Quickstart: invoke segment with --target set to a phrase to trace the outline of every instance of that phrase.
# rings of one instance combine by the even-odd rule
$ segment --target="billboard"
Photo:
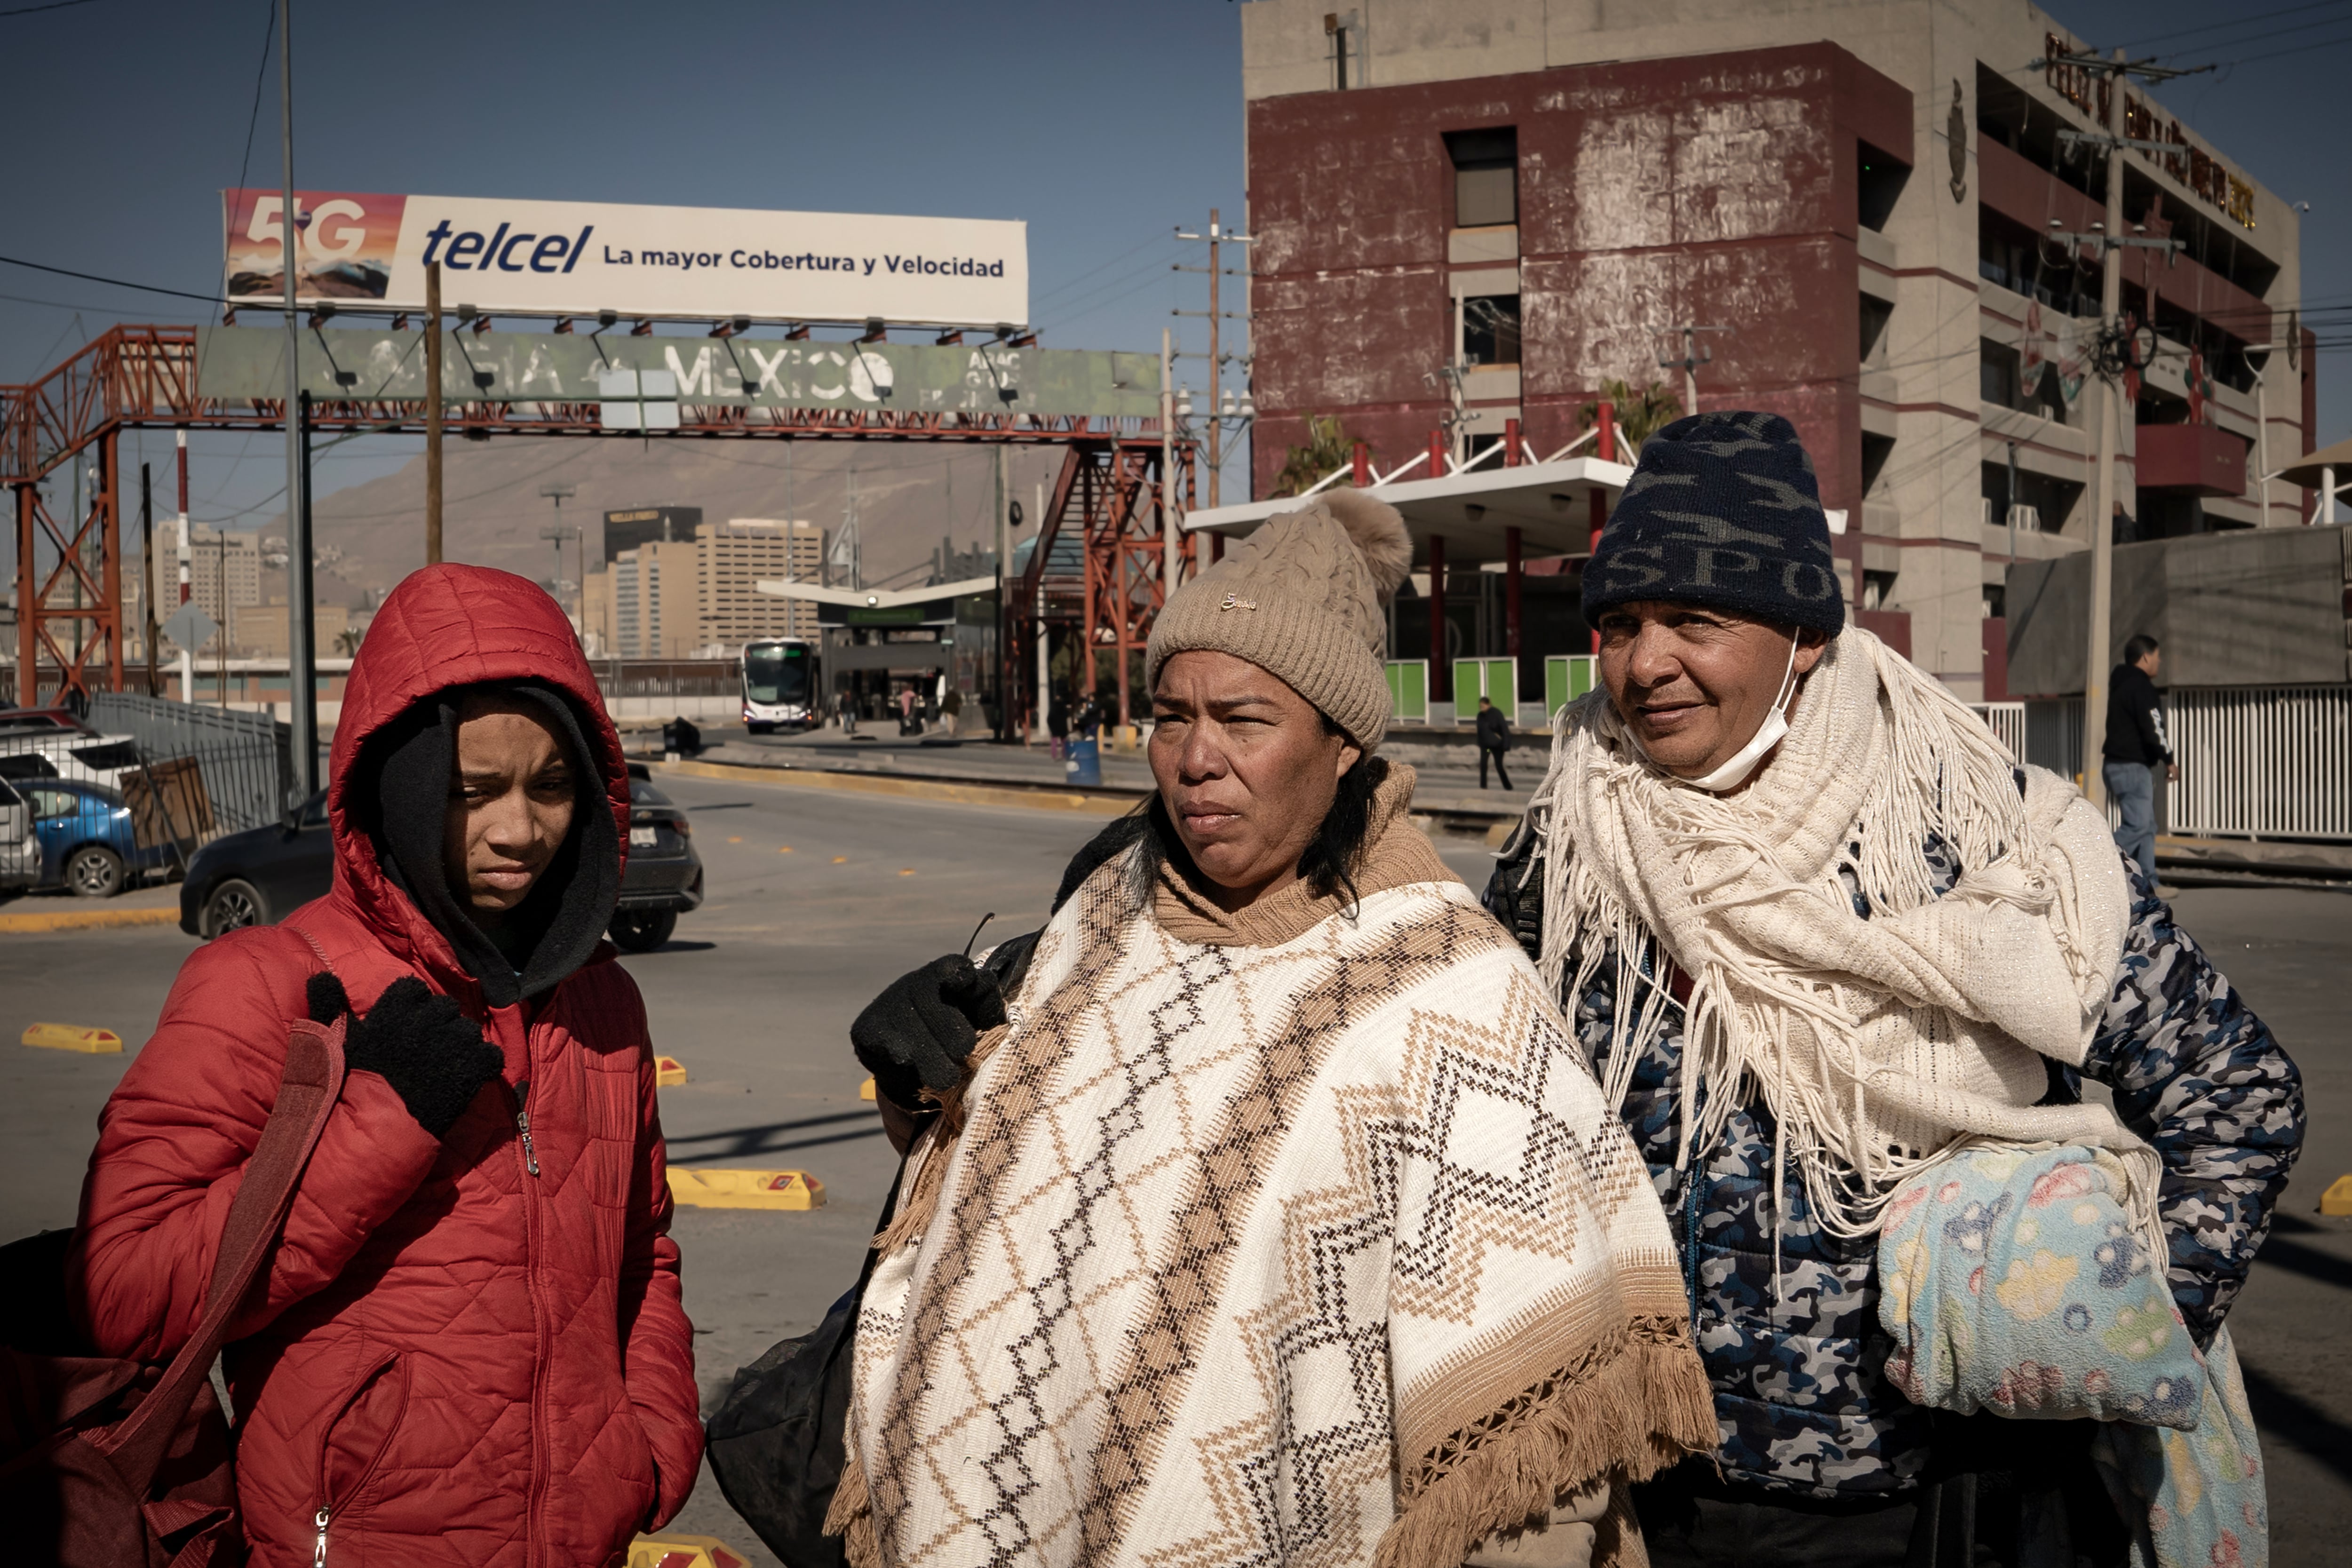
[[[447,404],[601,405],[607,427],[676,427],[679,404],[753,410],[818,409],[1155,418],[1159,411],[1158,354],[1013,347],[996,342],[959,345],[692,336],[445,331],[441,392]],[[321,400],[419,402],[427,395],[422,333],[331,325],[299,334],[299,384]],[[197,395],[239,402],[285,396],[287,334],[278,327],[220,326],[197,329]],[[614,419],[639,413],[645,422],[615,426]]]
[[[604,309],[627,318],[903,322],[962,326],[1028,323],[1025,222],[300,191],[296,193],[298,300],[422,310],[427,263],[441,264],[444,310],[465,303],[492,313],[589,317]],[[274,190],[225,190],[225,296],[235,304],[283,303],[282,196]]]

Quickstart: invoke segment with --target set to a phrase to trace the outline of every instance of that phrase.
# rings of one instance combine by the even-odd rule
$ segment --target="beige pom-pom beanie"
[[[1391,709],[1383,664],[1387,636],[1386,605],[1410,570],[1411,544],[1402,517],[1391,506],[1343,487],[1269,519],[1230,556],[1180,587],[1158,619],[1147,647],[1147,683],[1154,683],[1164,660],[1180,651],[1213,649],[1247,660],[1279,677],[1369,752],[1381,742]]]

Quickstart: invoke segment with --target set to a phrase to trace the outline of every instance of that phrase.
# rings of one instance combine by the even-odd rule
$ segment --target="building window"
[[[1876,611],[1889,607],[1894,595],[1896,573],[1866,571],[1863,574],[1864,583],[1859,608],[1864,611]]]
[[[1517,221],[1517,135],[1515,127],[1450,132],[1444,138],[1454,177],[1454,227],[1472,227],[1515,225]]]
[[[1857,219],[1862,227],[1883,232],[1911,172],[1909,166],[1875,147],[1857,142]]]
[[[2019,403],[2018,355],[2016,350],[1989,340],[1980,340],[1980,400],[2005,408],[2016,408]]]
[[[1471,297],[1464,300],[1462,320],[1462,362],[1465,366],[1516,365],[1520,362],[1521,325],[1520,299],[1519,295]]]

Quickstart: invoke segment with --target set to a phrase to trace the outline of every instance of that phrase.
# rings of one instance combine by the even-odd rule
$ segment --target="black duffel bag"
[[[739,1370],[718,1410],[706,1422],[706,1454],[725,1499],[787,1568],[847,1568],[843,1541],[822,1531],[845,1463],[845,1431],[853,1393],[853,1336],[864,1293],[880,1255],[869,1246],[856,1285],[835,1303],[818,1327],[806,1335],[779,1342],[755,1362]],[[1087,875],[1144,831],[1139,816],[1117,820],[1072,863],[1053,907],[1057,910]],[[1018,989],[1041,931],[1003,942],[991,952],[983,965],[1007,996]],[[896,1212],[903,1162],[874,1232],[887,1230]]]
[[[738,1373],[719,1408],[706,1422],[707,1453],[711,1468],[728,1502],[787,1568],[847,1568],[842,1539],[824,1535],[823,1526],[845,1464],[845,1430],[852,1396],[853,1340],[856,1320],[879,1253],[869,1247],[856,1284],[835,1303],[814,1331],[779,1342]],[[895,1180],[876,1232],[887,1228],[894,1213],[899,1187]]]

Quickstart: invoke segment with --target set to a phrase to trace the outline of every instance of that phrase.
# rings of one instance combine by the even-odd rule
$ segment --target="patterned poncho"
[[[908,1565],[1351,1563],[1454,1568],[1485,1536],[1528,1522],[1589,1483],[1640,1479],[1714,1438],[1670,1237],[1643,1170],[1525,957],[1402,816],[1412,774],[1401,769],[1382,790],[1352,904],[1295,887],[1226,917],[1141,847],[1098,870],[1044,932],[1004,1028],[982,1040],[971,1086],[915,1151],[908,1209],[886,1237],[857,1326],[849,1467],[832,1519],[856,1563]],[[1640,1550],[1603,1521],[1600,1557]]]

